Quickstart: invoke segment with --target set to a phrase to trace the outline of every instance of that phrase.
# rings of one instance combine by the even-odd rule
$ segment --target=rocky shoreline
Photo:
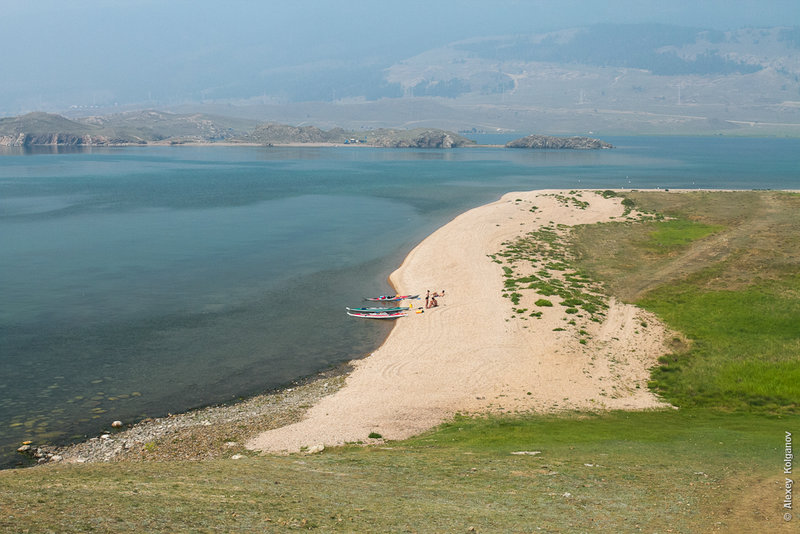
[[[37,464],[139,461],[194,460],[223,458],[237,459],[255,453],[243,447],[246,441],[261,432],[290,424],[301,420],[307,410],[322,398],[342,388],[351,365],[342,365],[307,378],[296,381],[285,388],[253,397],[233,404],[212,406],[159,418],[148,419],[116,429],[109,420],[109,428],[100,435],[79,443],[61,447],[26,443],[17,451],[32,458]]]

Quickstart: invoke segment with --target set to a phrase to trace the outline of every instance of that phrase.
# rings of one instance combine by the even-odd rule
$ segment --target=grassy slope
[[[473,526],[478,532],[669,531],[794,532],[797,525],[782,521],[781,492],[784,432],[800,432],[797,381],[774,379],[797,371],[798,278],[797,195],[762,193],[676,195],[663,193],[631,195],[638,205],[679,217],[684,222],[620,223],[582,229],[576,236],[584,268],[592,271],[631,300],[642,300],[680,331],[676,361],[665,362],[681,380],[654,377],[667,397],[685,408],[658,412],[565,415],[561,417],[460,418],[424,436],[382,447],[336,449],[316,456],[260,457],[206,462],[124,463],[109,465],[55,466],[0,473],[0,530],[7,531],[284,531],[288,527],[340,531],[463,532]],[[535,455],[512,455],[513,451],[540,451]],[[711,393],[698,396],[698,387]]]
[[[0,528],[7,531],[79,530],[168,532],[186,530],[257,531],[290,526],[345,531],[465,532],[471,526],[482,532],[638,531],[707,531],[719,526],[739,526],[739,512],[756,519],[762,529],[780,528],[777,498],[750,498],[743,509],[737,504],[742,493],[773,484],[769,477],[779,472],[784,428],[798,428],[799,418],[730,417],[705,413],[662,412],[510,419],[458,419],[433,433],[388,447],[346,448],[309,457],[263,457],[207,462],[142,463],[42,468],[3,473],[0,495],[3,503]],[[518,451],[541,452],[536,455],[512,455]]]
[[[800,403],[800,278],[797,267],[800,263],[800,195],[774,192],[744,192],[736,193],[643,193],[630,195],[637,205],[667,213],[671,220],[646,223],[619,223],[582,228],[578,247],[588,267],[630,299],[651,310],[688,339],[688,347],[676,342],[676,352],[663,358],[651,384],[671,402],[680,406],[797,413]]]

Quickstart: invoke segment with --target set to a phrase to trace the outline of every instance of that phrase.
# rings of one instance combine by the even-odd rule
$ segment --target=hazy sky
[[[349,65],[386,64],[452,41],[479,36],[541,32],[596,23],[658,22],[724,30],[746,26],[800,25],[800,1],[796,0],[543,0],[410,0],[390,2],[355,0],[220,1],[188,0],[0,0],[0,32],[4,41],[0,91],[0,113],[6,114],[60,106],[135,102],[150,99],[203,98],[221,88],[268,76],[292,76],[292,66],[336,61]]]

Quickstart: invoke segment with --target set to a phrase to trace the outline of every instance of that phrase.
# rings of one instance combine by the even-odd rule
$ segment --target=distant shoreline
[[[348,149],[369,148],[377,148],[389,150],[407,149],[411,148],[420,150],[447,151],[462,149],[484,148],[501,149],[511,149],[501,144],[472,144],[458,147],[446,148],[384,147],[376,144],[364,143],[353,144],[320,142],[310,143],[276,143],[268,144],[245,142],[205,142],[201,141],[183,142],[162,142],[135,143],[103,144],[48,144],[17,146],[0,145],[0,150],[17,149],[21,150],[30,149],[35,149],[39,150],[69,148],[67,149],[119,148],[184,147],[234,147],[279,148],[283,147],[298,148],[344,148]],[[524,151],[528,150],[535,151],[548,150],[565,151],[573,151],[577,150],[564,148],[560,149],[551,148],[543,149],[532,148],[530,149],[514,149],[512,150]]]

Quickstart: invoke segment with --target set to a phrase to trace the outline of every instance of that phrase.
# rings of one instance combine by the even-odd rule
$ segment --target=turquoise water
[[[93,149],[85,151],[0,151],[0,466],[12,466],[19,460],[12,452],[24,440],[63,442],[99,432],[117,418],[127,422],[255,394],[370,352],[385,338],[391,326],[347,318],[343,306],[361,304],[364,296],[392,292],[385,279],[418,241],[461,211],[494,200],[507,191],[543,188],[800,188],[798,139],[662,138],[610,138],[616,149],[590,152],[534,151],[476,148],[445,151],[340,148],[171,147]]]

